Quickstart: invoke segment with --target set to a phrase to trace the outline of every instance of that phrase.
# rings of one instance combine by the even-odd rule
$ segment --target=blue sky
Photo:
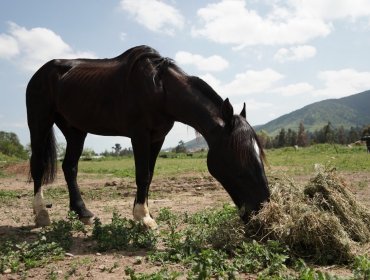
[[[35,0],[29,1],[2,1],[0,12],[0,130],[16,132],[24,145],[30,141],[26,120],[25,89],[32,74],[44,63],[53,58],[66,58],[83,57],[100,58],[113,57],[136,45],[146,44],[155,48],[164,56],[172,57],[187,73],[202,77],[224,98],[229,97],[236,110],[240,110],[244,101],[247,106],[247,117],[252,125],[262,124],[311,103],[330,98],[339,98],[370,89],[370,0],[216,0],[212,1],[146,0],[115,0],[47,1]],[[85,146],[100,152],[110,148],[116,143],[129,148],[130,142],[128,138],[88,136]],[[193,129],[177,123],[167,137],[164,147],[174,146],[181,140],[187,141],[195,137]],[[57,140],[63,142],[63,136],[57,131]]]

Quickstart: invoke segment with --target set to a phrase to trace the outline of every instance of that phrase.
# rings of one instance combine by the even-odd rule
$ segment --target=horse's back
[[[129,136],[134,126],[145,126],[152,129],[165,122],[167,127],[168,120],[164,117],[164,93],[153,81],[153,75],[155,68],[151,63],[151,59],[161,58],[155,50],[145,46],[140,46],[130,49],[118,57],[107,59],[55,59],[48,62],[39,69],[30,80],[27,90],[27,99],[32,101],[27,103],[33,103],[43,100],[47,100],[47,106],[51,107],[71,125],[87,132],[96,134]]]

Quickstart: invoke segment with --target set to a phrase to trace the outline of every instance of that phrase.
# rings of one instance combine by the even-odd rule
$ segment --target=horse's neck
[[[204,136],[209,144],[218,128],[223,127],[223,121],[221,118],[220,108],[198,90],[190,87],[190,86],[184,83],[179,83],[175,80],[172,80],[171,82],[165,85],[167,97],[167,111],[175,120],[186,124],[192,127]]]

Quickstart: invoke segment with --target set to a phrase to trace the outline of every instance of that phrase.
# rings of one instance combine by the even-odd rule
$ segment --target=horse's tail
[[[31,139],[31,146],[32,154],[30,164],[30,175],[32,175],[33,179],[39,181],[43,184],[52,183],[55,179],[57,168],[57,147],[53,128],[54,116],[52,101],[52,89],[50,89],[50,73],[50,68],[53,67],[53,61],[50,61],[40,68],[33,76],[28,84],[26,91],[26,98],[27,116]]]
[[[48,184],[53,182],[55,178],[57,171],[57,146],[53,128],[51,128],[47,135],[46,141],[44,149],[43,156],[44,168],[42,178],[42,184]]]
[[[52,183],[55,179],[57,172],[57,146],[53,128],[51,128],[47,135],[45,144],[44,149],[41,154],[42,154],[41,163],[42,161],[41,176],[41,184],[43,185]],[[30,183],[32,180],[32,169],[35,168],[32,157],[31,158],[28,182]]]

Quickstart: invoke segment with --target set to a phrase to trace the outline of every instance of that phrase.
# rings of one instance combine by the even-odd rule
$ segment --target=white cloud
[[[286,86],[277,88],[273,90],[272,91],[280,94],[284,96],[293,96],[310,93],[314,90],[314,87],[307,83],[303,82],[301,83],[291,84]]]
[[[14,38],[6,34],[0,34],[0,58],[10,58],[18,54],[19,52],[18,44]]]
[[[289,7],[282,8],[275,5],[271,6],[271,11],[268,12],[266,16],[262,16],[254,10],[249,9],[246,5],[246,1],[240,0],[234,0],[232,1],[224,0],[215,4],[209,4],[204,8],[198,9],[198,15],[204,25],[198,28],[194,27],[191,33],[195,36],[203,36],[215,42],[235,45],[239,48],[258,44],[267,45],[294,44],[302,44],[314,38],[327,36],[331,30],[331,26],[321,19],[310,14],[297,13],[296,9]]]
[[[163,33],[170,35],[174,35],[177,29],[182,29],[184,25],[184,19],[180,12],[175,8],[161,1],[157,0],[123,0],[119,3],[122,10],[126,11],[133,16],[136,21],[151,31]]]
[[[329,20],[343,19],[344,18],[356,19],[360,17],[369,16],[370,14],[370,1],[366,0],[350,0],[352,1],[344,0],[290,0],[291,5],[301,14],[309,14],[316,17]]]
[[[316,48],[312,46],[306,45],[300,45],[302,46],[297,46],[289,48],[280,48],[276,53],[274,56],[275,60],[281,63],[283,63],[287,61],[302,61],[306,59],[314,57],[316,54]]]
[[[351,1],[345,0],[300,0],[274,1],[266,2],[267,10],[262,13],[256,10],[251,9],[248,5],[248,1],[240,0],[223,0],[216,3],[210,4],[198,10],[197,14],[200,20],[200,25],[193,27],[192,34],[195,36],[202,36],[218,43],[235,45],[237,49],[248,46],[259,45],[285,45],[304,44],[315,38],[324,37],[330,34],[334,27],[334,21],[339,20],[347,20],[354,21],[360,17],[370,17],[370,1],[366,0],[355,0]]]
[[[267,108],[272,107],[273,105],[272,103],[262,102],[256,101],[256,100],[252,98],[253,99],[248,99],[245,101],[246,107],[247,119],[248,117],[248,112],[251,111],[256,111]],[[242,103],[233,104],[233,105],[235,113],[240,113],[243,107],[243,103]]]
[[[0,34],[1,38],[7,38],[8,42],[13,46],[14,51],[2,56],[2,58],[7,58],[11,59],[23,69],[29,71],[34,71],[47,61],[54,58],[71,58],[82,57],[87,58],[96,57],[92,52],[81,52],[73,50],[59,35],[48,29],[39,27],[35,28],[27,29],[11,22],[9,26],[8,34]]]
[[[240,95],[245,95],[255,93],[260,93],[265,91],[271,89],[272,85],[283,78],[284,76],[274,70],[268,68],[260,71],[250,70],[243,73],[240,73],[235,76],[234,80],[229,83],[222,86],[221,90],[229,96]]]
[[[233,80],[227,83],[223,83],[215,77],[212,74],[208,73],[200,77],[204,80],[219,94],[224,98],[229,97],[244,96],[246,95],[262,93],[268,91],[273,91],[273,87],[275,83],[283,79],[284,77],[283,75],[269,68],[262,70],[258,71],[254,70],[248,70],[245,72],[236,74]]]
[[[216,72],[221,71],[227,68],[229,65],[228,61],[223,58],[222,57],[217,55],[213,55],[208,57],[204,57],[200,55],[187,52],[183,51],[178,51],[175,56],[175,60],[180,64],[185,65],[194,65],[198,70],[203,71]]]
[[[333,97],[337,98],[346,96],[361,92],[370,89],[370,72],[360,72],[350,68],[334,71],[323,71],[319,73],[318,78],[324,82],[324,88],[318,89],[313,92],[315,96],[320,96]]]

